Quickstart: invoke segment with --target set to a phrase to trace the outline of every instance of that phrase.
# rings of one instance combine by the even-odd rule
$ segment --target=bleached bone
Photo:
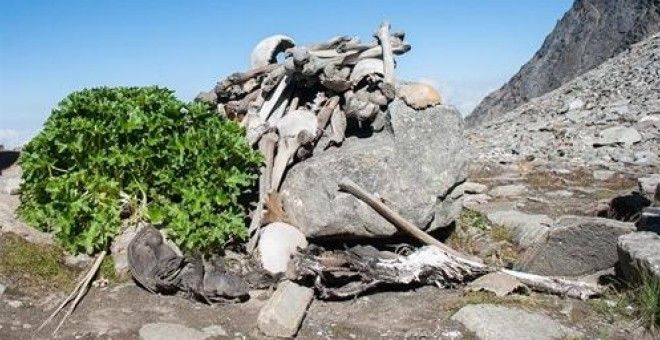
[[[262,224],[265,201],[270,190],[273,166],[275,149],[278,138],[274,132],[270,132],[264,135],[263,135],[258,144],[260,151],[264,157],[264,165],[262,166],[259,181],[259,199],[258,204],[253,214],[251,222],[248,231],[251,236],[248,246],[248,250],[251,252],[255,249],[259,236],[258,230]]]
[[[384,77],[382,87],[383,93],[387,98],[394,99],[396,92],[395,87],[396,83],[395,79],[394,68],[395,67],[390,35],[390,24],[387,22],[383,22],[374,36],[379,40],[382,50]]]
[[[230,101],[226,103],[224,108],[227,115],[230,119],[240,118],[247,113],[251,102],[257,99],[261,94],[261,89],[250,93],[240,100],[234,101]]]
[[[286,112],[290,112],[297,109],[298,108],[299,100],[300,100],[298,96],[294,96],[291,100],[291,102],[287,108]]]
[[[271,95],[269,99],[263,104],[259,112],[259,116],[263,122],[267,121],[275,106],[276,106],[285,90],[287,88],[290,81],[288,76],[284,75],[277,87]]]
[[[277,54],[283,52],[287,49],[295,46],[295,41],[290,37],[283,35],[274,35],[264,39],[257,44],[253,50],[251,56],[251,66],[253,69],[276,63]]]
[[[383,54],[382,46],[375,46],[370,48],[359,53],[349,53],[349,55],[345,57],[342,63],[346,65],[356,64],[358,62],[363,59],[370,58],[381,58]],[[400,55],[408,52],[411,48],[410,44],[401,43],[396,44],[392,44],[392,51],[394,55]]]
[[[327,41],[327,42],[320,43],[310,46],[309,50],[311,51],[326,50],[330,50],[334,49],[338,46],[343,42],[352,40],[354,38],[352,38],[348,36],[335,36]]]
[[[331,119],[331,124],[332,132],[329,138],[329,145],[341,145],[345,138],[346,129],[347,125],[347,121],[346,116],[338,105],[333,112]]]
[[[373,58],[361,59],[354,67],[350,75],[350,80],[355,86],[363,79],[367,76],[371,74],[377,74],[384,75],[384,68],[383,61],[379,59]]]
[[[300,145],[313,142],[318,127],[316,116],[311,112],[307,110],[296,110],[289,113],[277,122],[276,126],[279,136],[277,153],[275,157],[272,175],[272,183],[270,189],[277,192],[287,166],[294,156]]]
[[[340,99],[339,96],[333,96],[326,102],[324,107],[320,110],[317,116],[317,124],[319,132],[323,131],[331,118],[331,116],[339,102]]]
[[[272,92],[279,84],[286,74],[286,70],[284,65],[276,65],[278,66],[266,75],[261,84],[261,88],[263,93],[267,94]]]

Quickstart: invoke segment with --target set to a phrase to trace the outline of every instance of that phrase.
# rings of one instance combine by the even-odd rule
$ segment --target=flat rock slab
[[[577,276],[596,272],[614,266],[618,259],[617,250],[617,239],[622,235],[633,232],[635,228],[634,224],[596,217],[568,216],[561,216],[553,225],[543,239],[528,250],[522,262],[523,270],[541,275],[562,276]]]
[[[647,275],[653,275],[660,280],[660,235],[651,232],[645,231],[632,233],[619,237],[617,245],[619,260],[617,264],[617,270],[621,276],[630,281],[636,281],[640,279],[643,272]]]
[[[642,139],[642,137],[638,131],[633,128],[621,126],[616,126],[614,127],[608,128],[600,132],[600,137],[594,142],[594,146],[601,146],[618,144],[631,145],[640,142]]]
[[[580,337],[581,333],[564,326],[560,323],[550,317],[543,314],[528,312],[520,309],[486,304],[466,305],[450,318],[462,323],[466,328],[475,333],[479,339],[488,340],[501,340],[524,339],[547,340]]]
[[[302,322],[308,307],[313,298],[313,290],[309,288],[298,285],[290,281],[283,281],[278,286],[276,291],[260,311],[257,322],[259,330],[268,336],[279,337],[293,337],[297,332]]]
[[[145,340],[203,340],[209,337],[210,335],[201,331],[180,324],[168,323],[151,323],[145,325],[140,328],[139,333],[140,339]]]
[[[505,198],[521,196],[523,194],[527,192],[527,186],[520,184],[512,184],[508,185],[504,185],[495,187],[489,191],[489,195],[493,197]]]
[[[546,234],[548,230],[548,226],[552,224],[553,220],[549,217],[545,215],[526,214],[515,210],[505,210],[501,211],[494,211],[487,214],[487,218],[493,223],[503,227],[510,231],[513,241],[523,248],[527,248],[531,246]]]

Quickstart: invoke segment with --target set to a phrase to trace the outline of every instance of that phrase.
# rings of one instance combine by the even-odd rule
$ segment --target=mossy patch
[[[63,291],[72,288],[77,276],[77,271],[65,265],[64,260],[64,252],[59,248],[55,246],[31,244],[17,235],[13,234],[5,234],[0,236],[0,276],[9,282],[10,287],[32,295],[41,295],[45,292]]]
[[[463,209],[460,213],[458,219],[458,224],[464,229],[471,228],[475,228],[481,230],[487,230],[489,227],[487,218],[481,213],[477,211],[469,209]]]
[[[107,282],[114,283],[120,281],[120,277],[115,270],[115,264],[112,256],[106,256],[101,263],[99,271],[100,277],[101,277],[109,281]]]
[[[532,295],[529,296],[525,295],[513,295],[501,297],[498,297],[493,293],[481,291],[476,291],[472,292],[466,292],[460,297],[447,305],[447,310],[453,314],[466,305],[477,304],[488,304],[534,308],[543,305],[543,302]]]

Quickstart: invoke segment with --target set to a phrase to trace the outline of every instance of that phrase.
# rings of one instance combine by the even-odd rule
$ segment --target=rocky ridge
[[[580,166],[586,165],[617,169],[632,165],[657,167],[660,162],[657,151],[660,147],[660,34],[655,34],[589,72],[545,95],[535,99],[467,133],[476,161],[484,163],[497,163],[506,164],[522,161],[534,161],[538,163],[557,162]]]
[[[582,74],[592,69],[636,43],[660,30],[660,3],[656,0],[578,0],[557,24],[553,31],[546,38],[542,46],[535,54],[508,83],[485,98],[467,119],[468,125],[474,126],[498,117],[505,112],[510,111],[532,99],[555,89]]]

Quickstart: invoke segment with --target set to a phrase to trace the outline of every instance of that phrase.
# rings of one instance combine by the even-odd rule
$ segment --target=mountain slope
[[[660,163],[660,45],[660,33],[654,35],[553,91],[526,103],[515,109],[483,123],[479,128],[469,130],[467,134],[472,149],[470,153],[478,163],[512,163],[520,161],[533,161],[539,163],[569,163],[581,166],[599,166],[618,170],[631,165],[658,167]]]
[[[626,49],[631,45],[660,30],[660,0],[576,0],[572,7],[563,17],[545,40],[542,46],[511,80],[501,88],[487,96],[466,119],[468,126],[474,126],[515,108],[521,104],[557,88],[568,81],[591,69]]]

